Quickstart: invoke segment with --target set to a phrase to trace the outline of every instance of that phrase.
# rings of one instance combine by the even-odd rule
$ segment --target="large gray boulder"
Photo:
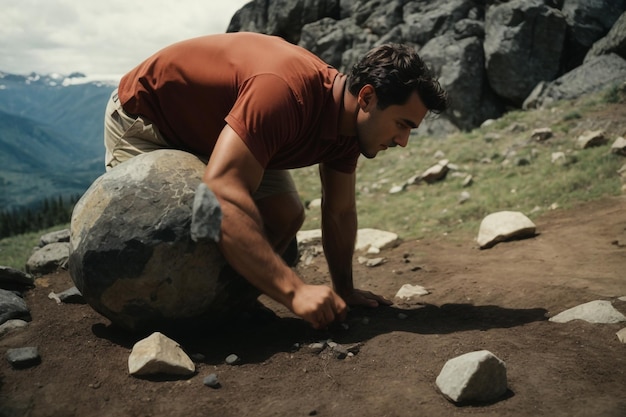
[[[521,105],[523,101],[540,81],[554,79],[559,71],[565,34],[566,23],[564,15],[559,10],[548,6],[541,0],[514,0],[509,2],[490,7],[487,11],[485,19],[485,38],[484,45],[487,75],[490,85],[497,94],[517,105]]]
[[[195,191],[200,183],[205,167],[201,160],[186,152],[171,150],[160,150],[132,158],[99,177],[79,200],[72,215],[69,266],[71,277],[87,303],[114,323],[131,330],[164,328],[191,319],[217,319],[255,300],[259,293],[230,268],[220,253],[216,243],[210,239],[192,240],[190,229]]]
[[[626,0],[563,0],[562,11],[566,18],[568,26],[568,34],[569,40],[575,42],[576,46],[588,49],[598,40],[607,34],[618,18],[626,8]]]
[[[582,65],[551,82],[540,82],[528,97],[523,104],[523,108],[537,108],[559,100],[572,99],[580,97],[586,94],[597,92],[613,85],[617,85],[626,82],[626,60],[615,54],[610,54],[593,57]]]
[[[621,16],[615,23],[607,35],[603,38],[599,40],[594,44],[585,57],[585,63],[594,57],[611,53],[615,53],[626,60],[626,11]]]

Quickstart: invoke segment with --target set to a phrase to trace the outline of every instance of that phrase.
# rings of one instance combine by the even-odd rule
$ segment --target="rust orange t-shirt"
[[[221,131],[226,123],[240,136],[262,166],[268,169],[291,169],[323,162],[334,169],[349,173],[354,171],[359,154],[356,138],[345,138],[338,135],[339,116],[342,106],[345,77],[313,54],[280,38],[261,34],[241,32],[200,37],[173,44],[156,53],[132,70],[121,79],[118,92],[124,110],[129,114],[140,115],[153,122],[172,146],[205,156],[210,155]]]

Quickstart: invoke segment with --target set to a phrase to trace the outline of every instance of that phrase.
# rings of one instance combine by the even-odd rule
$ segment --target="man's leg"
[[[113,167],[137,155],[159,149],[164,149],[171,148],[161,134],[156,126],[146,119],[140,116],[136,116],[128,115],[122,108],[117,95],[117,89],[112,94],[106,108],[104,126],[104,142],[106,150],[105,161],[105,166],[107,171]]]
[[[258,191],[253,196],[263,220],[267,237],[277,253],[282,255],[292,242],[304,221],[304,209],[290,174],[286,171],[277,171],[267,170]]]

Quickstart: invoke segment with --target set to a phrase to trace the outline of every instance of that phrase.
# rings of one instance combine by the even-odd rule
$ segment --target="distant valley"
[[[46,198],[68,197],[82,194],[97,177],[104,173],[103,156],[103,116],[108,98],[115,87],[114,82],[88,81],[81,73],[68,76],[31,74],[27,76],[9,74],[0,72],[0,211],[32,206]]]

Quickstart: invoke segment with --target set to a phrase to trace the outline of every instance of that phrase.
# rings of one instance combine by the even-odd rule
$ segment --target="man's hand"
[[[348,305],[353,306],[358,306],[377,307],[380,305],[391,305],[394,303],[384,297],[365,290],[353,289],[350,293],[343,296],[343,298]]]
[[[312,324],[315,329],[323,329],[336,320],[341,321],[345,320],[347,312],[347,306],[343,299],[336,294],[333,290],[326,286],[320,285],[309,285],[305,284],[298,287],[294,294],[291,304],[291,310],[297,315]]]

